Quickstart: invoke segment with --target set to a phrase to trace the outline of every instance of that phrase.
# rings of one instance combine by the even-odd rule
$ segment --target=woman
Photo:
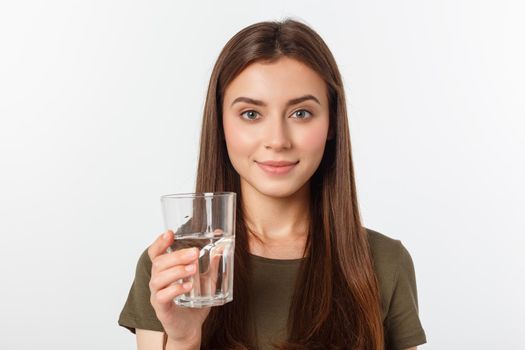
[[[194,274],[197,252],[187,249],[165,255],[166,248],[173,242],[173,235],[163,234],[140,256],[133,285],[118,323],[137,334],[138,349],[273,349],[272,344],[281,349],[406,349],[427,342],[419,319],[415,275],[411,257],[401,242],[362,226],[358,208],[343,85],[335,60],[321,37],[305,24],[289,19],[282,22],[261,22],[242,29],[225,46],[218,58],[211,76],[204,112],[195,192],[232,191],[238,193],[234,285],[234,301],[222,306],[202,309],[179,308],[171,301],[174,297],[188,291],[192,286],[170,286],[174,281]]]

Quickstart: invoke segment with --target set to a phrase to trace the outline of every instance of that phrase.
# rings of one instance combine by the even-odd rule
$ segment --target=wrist
[[[200,348],[201,339],[200,335],[195,337],[182,340],[177,340],[173,339],[168,336],[167,339],[164,350],[199,350]]]

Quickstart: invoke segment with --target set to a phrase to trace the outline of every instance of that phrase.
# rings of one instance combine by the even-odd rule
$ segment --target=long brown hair
[[[378,286],[365,229],[362,225],[358,208],[344,90],[342,80],[334,58],[322,38],[306,24],[289,18],[280,21],[265,21],[248,26],[236,34],[226,43],[217,60],[210,78],[204,110],[196,184],[196,192],[227,191],[237,192],[236,241],[234,284],[234,301],[212,309],[203,326],[202,335],[202,349],[256,349],[257,345],[249,308],[250,267],[249,262],[248,231],[245,223],[239,176],[230,162],[224,138],[222,119],[222,104],[226,87],[242,70],[255,61],[273,61],[285,56],[299,60],[318,73],[326,82],[329,95],[330,126],[335,134],[327,142],[322,162],[310,180],[310,221],[305,253],[308,258],[302,262],[289,312],[287,339],[279,344],[280,349],[349,349],[383,350],[384,340]]]

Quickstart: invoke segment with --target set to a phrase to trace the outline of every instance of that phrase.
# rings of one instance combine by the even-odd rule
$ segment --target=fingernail
[[[166,240],[169,238],[169,232],[168,231],[163,234],[163,239]]]
[[[185,266],[185,270],[189,272],[193,272],[195,269],[195,265],[193,264],[189,265],[187,265]]]
[[[190,289],[192,286],[192,282],[190,281],[185,283],[184,282],[183,287],[185,289]]]

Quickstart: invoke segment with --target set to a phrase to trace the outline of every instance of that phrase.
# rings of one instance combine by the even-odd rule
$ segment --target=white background
[[[524,160],[525,94],[524,4],[518,1],[388,0],[338,2],[304,1],[265,1],[255,5],[244,1],[196,3],[169,1],[7,1],[0,4],[0,274],[0,348],[5,349],[131,349],[136,345],[133,335],[116,323],[131,284],[138,255],[163,231],[159,195],[193,190],[199,133],[206,89],[214,61],[229,38],[246,26],[259,21],[294,17],[312,26],[326,41],[339,65],[345,83],[359,198],[365,225],[403,242],[414,259],[419,292],[420,316],[429,340],[421,349],[523,349],[525,222]]]

